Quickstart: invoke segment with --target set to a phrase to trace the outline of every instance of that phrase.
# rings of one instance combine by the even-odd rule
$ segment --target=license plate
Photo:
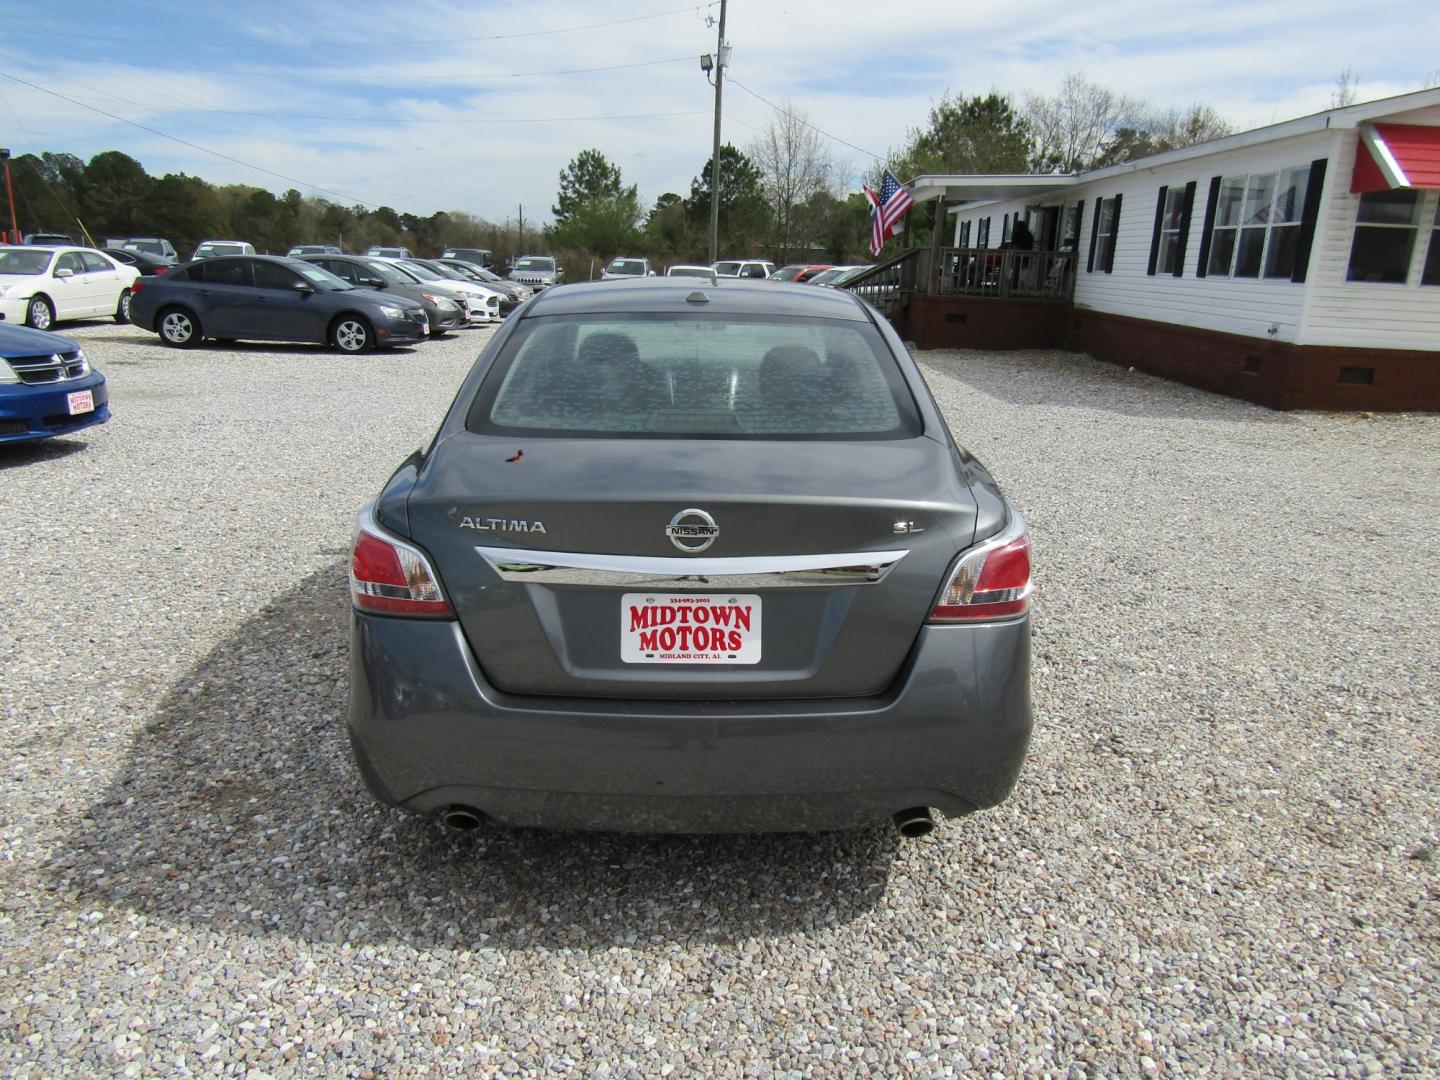
[[[621,604],[621,660],[629,664],[756,664],[761,660],[762,624],[761,596],[754,594],[670,594],[658,593],[623,593]]]
[[[67,393],[67,406],[69,415],[76,415],[94,411],[93,392],[88,390]]]

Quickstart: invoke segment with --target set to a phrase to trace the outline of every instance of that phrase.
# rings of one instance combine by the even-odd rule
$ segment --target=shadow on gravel
[[[1014,407],[1050,406],[1088,409],[1147,419],[1177,418],[1202,421],[1294,423],[1293,416],[1096,359],[1086,354],[1052,350],[1024,350],[1000,353],[970,350],[918,350],[915,359]]]
[[[345,563],[339,561],[300,583],[234,631],[168,691],[103,799],[82,811],[48,867],[54,891],[75,905],[111,904],[165,923],[218,932],[361,943],[403,941],[418,947],[597,948],[659,942],[731,942],[843,924],[875,907],[884,893],[898,841],[890,828],[843,834],[717,837],[649,837],[498,829],[456,840],[429,822],[378,807],[363,790],[352,766],[344,726],[348,612]]]
[[[75,436],[47,438],[31,442],[0,444],[0,470],[23,467],[43,461],[62,459],[87,448],[90,443],[83,437]]]
[[[221,342],[210,338],[192,348],[177,348],[166,344],[157,336],[152,335],[126,344],[142,345],[178,357],[188,355],[203,356],[211,353],[244,354],[317,355],[328,354],[346,356],[333,346],[314,343],[287,343],[256,341],[233,341]],[[373,350],[369,353],[349,355],[362,355],[410,354],[418,351],[419,345],[397,345]]]

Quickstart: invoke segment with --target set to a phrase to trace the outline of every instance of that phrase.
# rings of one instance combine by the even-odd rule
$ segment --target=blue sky
[[[461,209],[503,223],[523,204],[527,221],[548,218],[559,171],[581,149],[598,146],[649,201],[665,191],[686,191],[710,153],[713,94],[697,59],[714,48],[717,4],[651,0],[413,1],[407,4],[308,0],[145,4],[74,0],[46,7],[0,0],[0,104],[0,143],[18,153],[50,149],[88,157],[106,148],[129,152],[154,175],[181,170],[219,183],[242,182],[420,213]],[[789,103],[838,140],[830,147],[855,172],[900,143],[943,92],[1050,93],[1069,71],[1164,107],[1209,103],[1241,129],[1324,109],[1339,71],[1353,69],[1361,101],[1440,83],[1440,4],[1426,0],[1371,4],[1226,2],[1160,6],[1148,0],[1011,0],[1008,4],[911,0],[898,23],[875,18],[880,5],[839,0],[730,0],[726,35],[734,50],[725,97],[724,138],[744,149],[773,114],[763,100]]]

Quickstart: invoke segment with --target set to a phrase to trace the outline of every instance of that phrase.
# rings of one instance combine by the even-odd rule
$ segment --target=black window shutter
[[[1121,217],[1123,195],[1117,194],[1114,198],[1114,208],[1111,229],[1111,241],[1107,251],[1104,269],[1105,273],[1111,273],[1113,269],[1115,253],[1118,242],[1118,235]]]
[[[1197,265],[1197,277],[1206,277],[1208,272],[1208,262],[1211,245],[1213,227],[1217,211],[1218,199],[1222,177],[1216,175],[1210,182],[1207,206],[1203,225]]]
[[[1174,277],[1183,277],[1186,249],[1191,222],[1194,198],[1197,187],[1197,181],[1189,181],[1186,186],[1183,198],[1182,213],[1177,245],[1176,264],[1173,273]]]
[[[1147,270],[1147,275],[1153,276],[1156,272],[1159,244],[1162,230],[1168,187],[1163,184],[1159,189],[1152,234]]]
[[[1092,229],[1087,266],[1087,272],[1093,272],[1096,248],[1098,240],[1098,229],[1101,213],[1103,198],[1097,197],[1095,211],[1092,221]]]
[[[1327,167],[1327,159],[1315,159],[1311,165],[1295,256],[1295,262],[1292,274],[1292,282],[1303,283],[1306,279]]]

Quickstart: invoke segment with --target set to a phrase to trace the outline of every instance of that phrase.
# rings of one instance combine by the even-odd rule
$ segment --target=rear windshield
[[[876,328],[865,322],[756,316],[675,316],[667,313],[536,318],[518,328],[483,383],[467,417],[470,430],[489,433],[734,438],[897,438],[917,436],[921,429],[918,413],[896,363]]]

